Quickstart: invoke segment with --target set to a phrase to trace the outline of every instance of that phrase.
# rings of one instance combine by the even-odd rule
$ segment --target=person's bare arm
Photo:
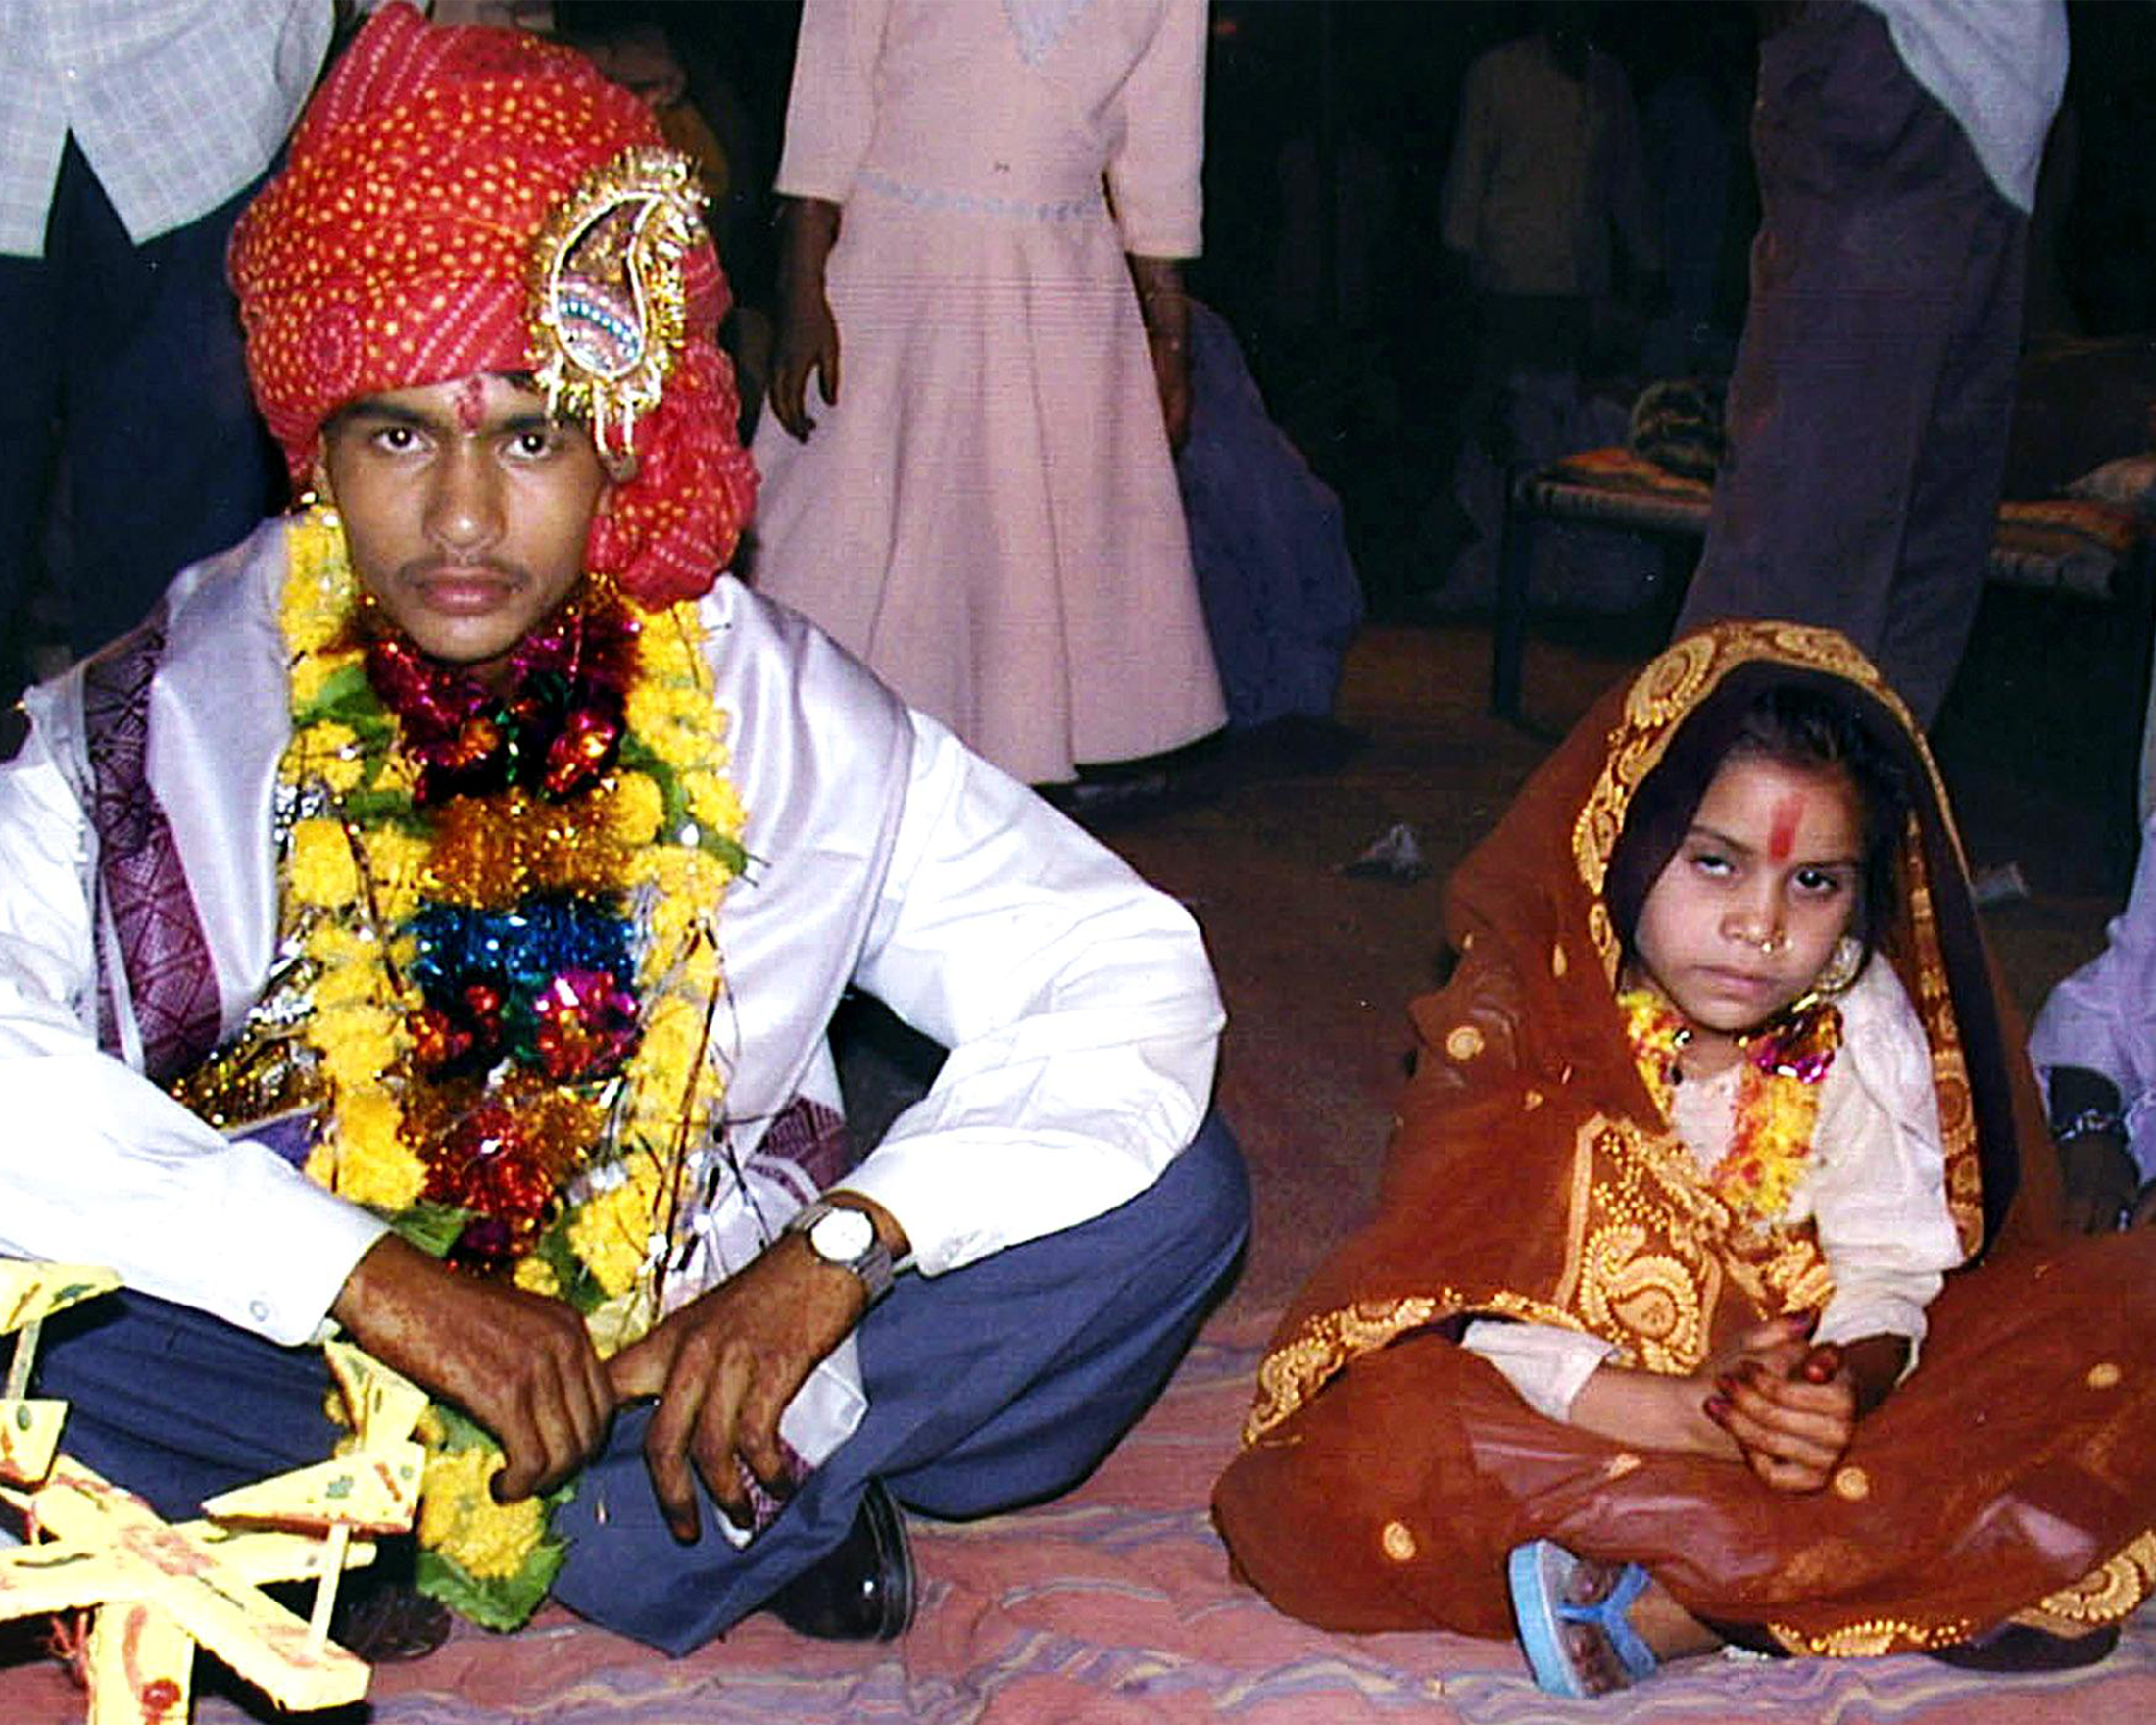
[[[1178,260],[1128,255],[1128,262],[1140,303],[1170,449],[1179,451],[1188,439],[1192,407],[1189,306]]]
[[[1742,1446],[1708,1409],[1718,1381],[1755,1362],[1780,1373],[1794,1369],[1804,1356],[1810,1314],[1791,1313],[1756,1325],[1689,1376],[1655,1372],[1606,1363],[1590,1376],[1571,1403],[1567,1422],[1628,1445],[1741,1460]]]
[[[1808,1491],[1823,1486],[1847,1446],[1858,1417],[1883,1399],[1898,1377],[1908,1346],[1901,1337],[1874,1337],[1839,1348],[1807,1345],[1812,1314],[1790,1313],[1757,1326],[1693,1373],[1682,1376],[1605,1365],[1590,1377],[1570,1405],[1569,1422],[1628,1445],[1740,1461],[1776,1490]]]
[[[840,335],[825,292],[826,259],[837,240],[841,220],[840,205],[822,199],[807,198],[789,200],[783,212],[776,349],[768,399],[772,411],[787,431],[804,442],[816,426],[806,408],[808,373],[815,372],[821,397],[828,406],[837,402],[840,384]]]
[[[554,1488],[590,1460],[603,1444],[616,1401],[579,1313],[561,1301],[458,1273],[393,1233],[378,1240],[352,1269],[331,1308],[333,1316],[366,1350],[435,1396],[460,1407],[497,1439],[506,1460],[492,1487],[505,1503]]]
[[[867,1294],[857,1275],[819,1259],[800,1235],[783,1234],[746,1268],[681,1308],[608,1363],[609,1380],[621,1400],[655,1396],[660,1402],[646,1434],[645,1456],[655,1495],[675,1537],[688,1544],[699,1536],[699,1518],[691,1469],[737,1525],[751,1518],[741,1466],[769,1488],[782,1491],[787,1483],[778,1431],[780,1415],[808,1375],[859,1321],[866,1308]],[[883,1207],[858,1194],[834,1191],[832,1200],[867,1211],[895,1261],[909,1250],[904,1230]]]
[[[1708,1455],[1734,1461],[1743,1458],[1738,1440],[1705,1413],[1710,1389],[1698,1377],[1669,1375],[1607,1363],[1594,1371],[1573,1399],[1567,1419],[1570,1424],[1629,1446],[1659,1451]]]

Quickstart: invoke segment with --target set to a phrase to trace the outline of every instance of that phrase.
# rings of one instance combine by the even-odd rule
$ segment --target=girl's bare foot
[[[1623,1614],[1660,1663],[1706,1653],[1723,1646],[1720,1639],[1683,1608],[1660,1583],[1650,1578]],[[1568,1651],[1589,1692],[1597,1695],[1628,1686],[1634,1681],[1602,1628],[1591,1622],[1567,1621],[1561,1626]],[[1563,1590],[1567,1604],[1592,1605],[1605,1600],[1628,1565],[1581,1557]]]
[[[1577,1698],[1603,1694],[1650,1676],[1663,1662],[1709,1651],[1720,1645],[1720,1638],[1688,1612],[1638,1563],[1582,1558],[1552,1541],[1539,1540],[1518,1547],[1508,1556],[1508,1580],[1522,1647],[1539,1685],[1548,1693]]]

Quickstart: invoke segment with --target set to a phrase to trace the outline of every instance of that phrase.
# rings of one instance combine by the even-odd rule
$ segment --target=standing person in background
[[[1607,320],[1613,302],[1612,229],[1624,237],[1628,266],[1642,279],[1660,270],[1660,253],[1650,215],[1633,93],[1621,66],[1588,42],[1588,7],[1574,2],[1538,5],[1536,31],[1483,53],[1469,70],[1443,196],[1443,241],[1468,265],[1479,313],[1476,372],[1461,413],[1462,437],[1487,442],[1509,377],[1523,369],[1576,375],[1596,324]],[[1501,446],[1493,452],[1501,463],[1512,455]]]
[[[11,700],[26,677],[23,616],[47,535],[48,503],[57,503],[69,526],[56,577],[71,650],[83,656],[136,623],[173,569],[231,542],[258,520],[273,495],[274,464],[248,394],[237,319],[222,268],[230,226],[281,144],[323,60],[333,26],[331,0],[16,0],[0,9],[0,63],[11,73],[6,118],[0,124],[0,320],[10,343],[9,388],[0,394],[0,433],[10,457],[0,468],[0,695]],[[65,495],[54,498],[56,467],[65,464]]]
[[[1072,780],[1079,764],[1146,758],[1219,727],[1225,711],[1200,607],[1169,449],[1188,421],[1188,319],[1178,261],[1200,249],[1204,0],[1099,0],[1093,5],[949,6],[930,0],[809,0],[805,8],[777,187],[787,197],[771,411],[754,445],[762,478],[752,577],[761,591],[803,611],[896,688],[1013,776],[1036,784]]]
[[[2020,333],[2027,225],[2046,135],[2064,88],[2069,43],[2061,0],[1815,0],[1782,7],[1762,46],[1753,137],[1764,219],[1753,248],[1751,300],[1727,407],[1728,453],[1718,475],[1702,562],[1676,629],[1680,635],[1725,616],[1783,617],[1840,629],[1870,656],[1927,728],[1938,714],[1975,619],[2001,484]]]

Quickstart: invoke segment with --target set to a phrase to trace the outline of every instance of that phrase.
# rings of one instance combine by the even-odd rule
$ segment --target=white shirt
[[[1948,111],[1963,131],[1986,173],[2003,196],[2026,214],[2033,209],[2043,148],[2066,84],[2069,50],[2068,25],[2062,0],[1865,0],[1886,23],[1896,53],[1913,78]]]
[[[1835,1286],[1812,1335],[1816,1342],[1848,1342],[1880,1333],[1911,1340],[1910,1369],[1926,1330],[1925,1309],[1963,1256],[1946,1200],[1943,1146],[1928,1044],[1919,1019],[1889,963],[1874,961],[1841,997],[1843,1044],[1822,1084],[1812,1156],[1779,1220],[1792,1224],[1811,1219]],[[1468,1326],[1461,1343],[1496,1365],[1532,1406],[1561,1420],[1588,1378],[1618,1350],[1596,1337],[1546,1325],[1478,1321]],[[1715,1078],[1677,1087],[1672,1122],[1706,1173],[1726,1155],[1732,1135],[1739,1066]]]
[[[1651,222],[1632,91],[1621,67],[1605,53],[1587,49],[1581,77],[1563,71],[1539,33],[1491,48],[1470,67],[1460,102],[1460,117],[1442,193],[1442,232],[1445,245],[1469,257],[1478,289],[1501,294],[1594,296],[1608,293],[1612,274],[1608,227],[1619,227],[1636,269],[1660,266],[1660,243]]]
[[[742,1154],[797,1094],[838,1101],[823,1030],[844,988],[857,982],[953,1051],[935,1085],[844,1183],[885,1205],[907,1232],[918,1270],[932,1275],[1102,1213],[1143,1191],[1195,1134],[1208,1102],[1222,1010],[1196,923],[1107,851],[893,695],[805,620],[724,578],[703,605],[716,688],[731,716],[732,776],[750,817],[744,843],[759,864],[729,889],[719,919],[728,993],[726,1115]],[[110,1264],[130,1284],[288,1344],[311,1335],[381,1221],[312,1185],[265,1146],[226,1141],[95,1043],[95,963],[76,678],[31,691],[31,740],[0,773],[0,1106],[10,1124],[0,1161],[0,1253]],[[277,896],[269,804],[289,723],[276,602],[285,564],[279,521],[174,582],[166,660],[153,686],[148,772],[170,820],[215,962],[227,1035],[260,993],[274,943]]]
[[[321,64],[334,25],[331,0],[0,0],[0,66],[7,72],[7,99],[0,107],[0,255],[42,256],[48,212],[66,139],[71,131],[131,238],[137,244],[195,220],[234,197],[265,169],[283,142]]]
[[[2054,1067],[2076,1065],[2107,1077],[2121,1093],[2131,1150],[2143,1179],[2156,1177],[2156,816],[2144,824],[2135,877],[2125,911],[2108,924],[2105,950],[2058,984],[2045,1002],[2030,1033],[2030,1053],[2048,1091]]]

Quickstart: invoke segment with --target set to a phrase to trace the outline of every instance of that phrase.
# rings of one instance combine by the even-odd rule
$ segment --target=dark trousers
[[[777,1520],[740,1552],[711,1531],[719,1512],[707,1497],[699,1544],[677,1545],[659,1516],[640,1453],[649,1407],[625,1410],[555,1525],[573,1542],[555,1596],[589,1620],[680,1654],[746,1615],[844,1538],[868,1478],[881,1476],[904,1504],[933,1515],[965,1518],[1066,1491],[1091,1469],[1157,1393],[1227,1276],[1248,1231],[1249,1190],[1239,1150],[1216,1115],[1150,1189],[1107,1214],[932,1279],[907,1274],[864,1321],[858,1336],[869,1405],[860,1427],[798,1490]],[[64,1449],[174,1517],[191,1515],[206,1495],[326,1456],[337,1433],[321,1412],[327,1377],[318,1349],[283,1349],[193,1310],[130,1293],[80,1307],[40,1354],[38,1393],[72,1402]]]
[[[1754,135],[1764,218],[1752,251],[1752,297],[1727,404],[1728,454],[1717,479],[1703,559],[1678,623],[1680,633],[1724,617],[1783,618],[1839,628],[1873,659],[1926,726],[1943,702],[1975,618],[1997,509],[2018,354],[2027,219],[1992,185],[1955,121],[1907,74],[1879,16],[1864,5],[1817,5],[1763,44]]]
[[[273,504],[275,467],[249,394],[235,305],[224,276],[225,240],[254,188],[190,223],[138,245],[132,243],[72,137],[63,156],[41,258],[0,257],[0,323],[9,338],[10,375],[0,403],[0,649],[20,642],[20,609],[32,590],[48,538],[57,543],[55,581],[65,607],[69,644],[78,656],[94,650],[138,622],[177,568],[240,539]],[[59,505],[59,530],[48,531],[47,504]],[[65,481],[56,501],[53,481],[64,461]]]

